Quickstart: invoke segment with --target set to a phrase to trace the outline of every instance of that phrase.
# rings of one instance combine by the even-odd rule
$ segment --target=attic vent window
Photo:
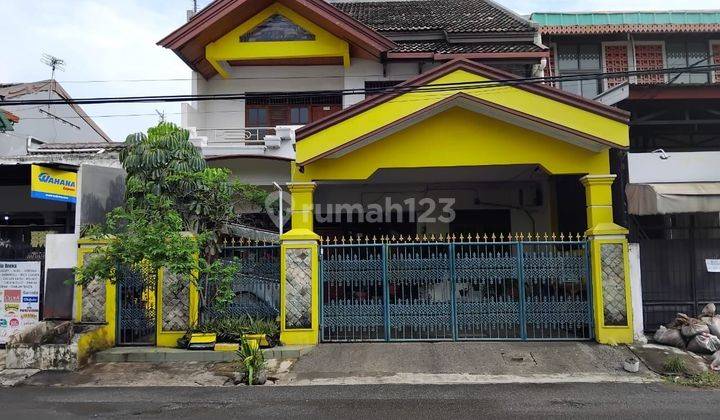
[[[307,31],[282,15],[276,14],[270,17],[250,31],[240,37],[240,42],[257,42],[280,41],[310,41],[315,40],[315,35]]]

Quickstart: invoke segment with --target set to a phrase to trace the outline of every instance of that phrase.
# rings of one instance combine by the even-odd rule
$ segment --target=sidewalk
[[[281,378],[278,384],[287,385],[399,384],[514,383],[540,383],[617,382],[640,383],[657,381],[659,377],[642,365],[640,372],[634,374],[623,371],[622,365],[624,360],[635,355],[625,346],[609,347],[590,342],[456,342],[452,343],[403,343],[323,344],[299,360],[285,377]]]
[[[300,385],[439,384],[536,383],[593,383],[610,382],[643,383],[660,381],[659,377],[642,365],[639,373],[631,374],[622,369],[623,360],[635,356],[626,346],[609,347],[590,342],[468,342],[414,343],[376,343],[322,344],[294,358],[286,360],[269,359],[267,385],[295,386]],[[238,363],[222,360],[200,360],[190,361],[177,356],[189,357],[188,352],[147,349],[142,353],[134,352],[134,357],[144,360],[129,360],[128,349],[107,351],[100,359],[106,362],[92,364],[77,372],[41,372],[24,381],[25,385],[76,387],[233,386]],[[195,358],[206,355],[193,352]]]

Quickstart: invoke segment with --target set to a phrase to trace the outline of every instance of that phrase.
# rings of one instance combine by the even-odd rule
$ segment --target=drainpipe
[[[635,44],[633,35],[630,33],[627,34],[629,49],[628,47],[629,61],[629,69],[631,72],[637,70],[636,56],[635,49]],[[628,79],[629,84],[637,84],[637,76],[632,76]]]
[[[283,236],[284,226],[284,216],[283,203],[284,205],[283,198],[283,190],[277,182],[273,182],[273,184],[279,192],[279,235]]]

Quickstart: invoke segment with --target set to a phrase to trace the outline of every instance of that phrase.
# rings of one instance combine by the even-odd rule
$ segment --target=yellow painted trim
[[[350,48],[348,42],[337,37],[290,9],[278,3],[275,3],[243,23],[216,41],[206,45],[206,58],[223,78],[228,78],[229,74],[221,63],[232,60],[256,60],[279,59],[317,58],[337,57],[342,58],[345,68],[350,66]],[[240,42],[240,37],[252,30],[274,14],[279,14],[316,36],[314,41],[309,41]]]
[[[163,269],[158,274],[158,283],[156,289],[157,298],[156,301],[156,346],[173,348],[177,347],[177,341],[185,335],[187,331],[164,331],[162,327],[163,325],[163,293],[165,273]],[[196,284],[192,281],[189,285],[189,310],[189,316],[188,325],[191,327],[196,325],[198,317],[199,297]],[[194,275],[197,276],[197,269]]]
[[[95,352],[109,348],[114,347],[116,342],[116,322],[117,298],[115,286],[111,281],[107,280],[105,285],[106,289],[105,302],[105,323],[94,330],[80,334],[78,340],[78,360],[80,365],[84,365]],[[92,253],[95,248],[108,243],[104,241],[84,239],[79,242],[77,265],[79,268],[83,265],[85,255]],[[73,320],[77,323],[82,323],[82,286],[76,284],[75,287]]]
[[[633,328],[633,313],[631,291],[630,273],[628,251],[628,243],[626,238],[623,237],[615,239],[592,238],[591,243],[591,265],[593,285],[593,299],[596,340],[600,343],[613,345],[618,344],[625,344],[632,343],[634,339]],[[623,248],[624,271],[625,277],[625,292],[627,320],[627,326],[606,326],[604,323],[604,304],[602,282],[602,276],[601,253],[600,249],[603,244],[622,244]]]
[[[366,180],[378,170],[385,168],[434,168],[468,166],[515,165],[525,164],[542,166],[549,174],[605,174],[610,172],[608,149],[596,152],[556,139],[462,108],[452,108],[398,132],[336,158],[324,158],[307,165],[301,173],[295,164],[292,181],[351,180]],[[325,149],[318,141],[336,142],[336,138],[328,136],[331,131],[341,138],[346,137],[332,127],[322,132],[297,142],[298,153],[306,153],[305,157]],[[358,130],[363,128],[338,124],[351,130]],[[406,103],[402,106],[414,106],[414,103]],[[308,149],[316,150],[307,155]]]
[[[297,143],[297,161],[302,163],[342,146],[405,117],[409,116],[460,92],[533,116],[537,117],[604,140],[620,147],[627,147],[629,143],[629,129],[627,124],[513,86],[504,86],[491,88],[456,90],[439,92],[417,91],[403,94],[389,101],[376,106],[303,139]],[[427,84],[429,86],[439,84],[475,82],[485,82],[491,79],[463,70],[456,70]],[[454,127],[447,125],[448,135],[435,139],[438,147],[449,137],[453,135]],[[475,133],[468,140],[480,142],[484,141],[484,130]],[[539,139],[545,136],[536,133]]]
[[[281,271],[280,294],[280,319],[281,335],[280,340],[285,345],[316,345],[319,341],[319,276],[318,256],[319,250],[319,244],[315,241],[308,241],[288,242],[284,240],[281,246]],[[287,249],[306,249],[311,251],[311,328],[307,329],[285,329],[286,309],[285,305],[286,299],[286,287]]]

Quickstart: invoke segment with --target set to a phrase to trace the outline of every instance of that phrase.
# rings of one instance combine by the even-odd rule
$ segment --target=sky
[[[3,11],[3,23],[0,27],[0,44],[4,45],[0,66],[0,83],[37,81],[50,78],[50,69],[41,62],[42,53],[49,53],[66,61],[64,70],[57,73],[56,77],[73,98],[91,97],[190,94],[190,69],[170,51],[155,44],[186,21],[186,10],[192,7],[192,0],[0,0],[0,7]],[[128,134],[144,130],[158,121],[156,110],[165,114],[167,120],[180,123],[180,104],[116,104],[83,106],[87,113],[116,141],[123,141]],[[534,11],[641,10],[668,9],[668,0],[557,0],[552,2],[537,0],[494,0],[519,14],[528,14]],[[679,0],[672,3],[672,9],[703,9],[720,8],[719,0]],[[211,0],[197,0],[201,8]]]

